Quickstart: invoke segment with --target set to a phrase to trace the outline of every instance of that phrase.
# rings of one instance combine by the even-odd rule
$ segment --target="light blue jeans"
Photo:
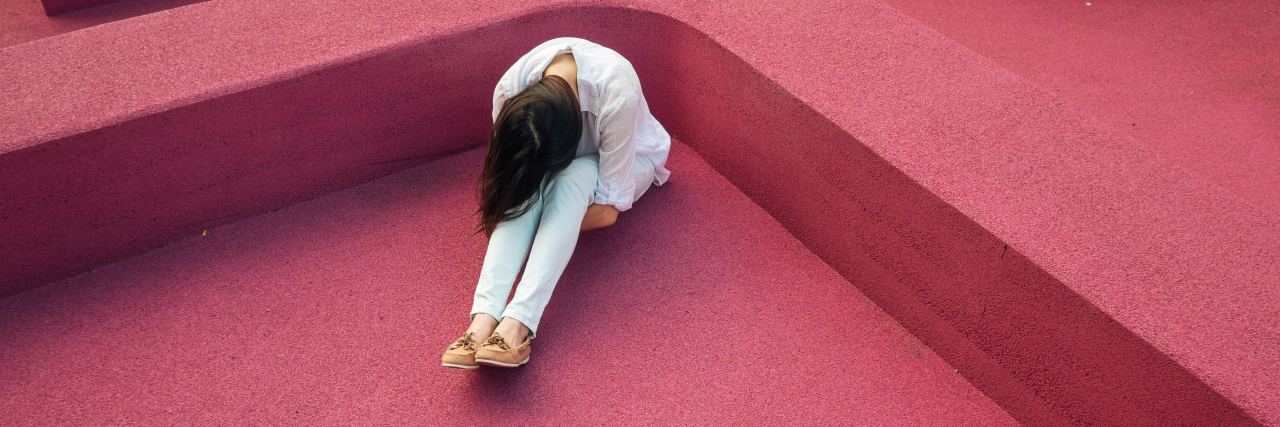
[[[479,313],[486,313],[500,320],[504,317],[510,317],[529,327],[531,339],[535,336],[542,313],[549,301],[554,287],[567,265],[576,245],[583,220],[599,178],[598,154],[587,154],[574,159],[566,169],[550,177],[542,195],[529,211],[519,217],[499,223],[489,239],[470,314],[472,318]],[[651,162],[642,156],[636,156],[635,169],[637,200],[651,185],[654,179],[654,168]],[[507,299],[523,264],[524,272],[516,291],[508,305]]]

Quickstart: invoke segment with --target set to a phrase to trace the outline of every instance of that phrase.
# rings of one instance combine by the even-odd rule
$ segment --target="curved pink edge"
[[[41,3],[47,15],[54,15],[87,8],[99,5],[115,2],[119,0],[41,0]]]
[[[205,0],[129,0],[127,1],[107,1],[53,15],[47,12],[46,6],[31,1],[11,2],[6,5],[0,5],[0,29],[0,49],[10,46],[59,35],[106,23],[130,18],[200,2]]]
[[[1251,421],[1242,410],[1062,283],[823,116],[694,28],[663,15],[629,9],[577,7],[539,13],[468,32],[397,47],[353,63],[343,64],[7,153],[0,157],[0,191],[19,202],[0,210],[0,231],[16,238],[0,244],[0,277],[20,279],[0,285],[0,292],[10,293],[153,247],[210,226],[279,207],[474,146],[484,134],[490,75],[495,75],[528,44],[555,35],[571,19],[582,36],[598,39],[631,57],[643,76],[676,76],[680,78],[645,78],[646,92],[655,94],[654,110],[671,129],[826,260],[1021,421],[1110,422],[1222,420]],[[616,28],[639,23],[664,36],[661,44]],[[873,259],[882,271],[853,271],[852,259]],[[775,150],[780,142],[789,142],[794,151]],[[462,82],[439,76],[471,76]]]

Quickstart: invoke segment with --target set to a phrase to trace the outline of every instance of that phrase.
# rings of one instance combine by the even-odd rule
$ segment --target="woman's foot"
[[[475,363],[488,366],[505,367],[516,367],[524,365],[529,361],[531,352],[531,339],[526,338],[523,342],[518,345],[509,344],[503,337],[495,333],[487,339],[474,356]]]
[[[444,352],[442,359],[442,365],[446,367],[466,369],[473,369],[478,367],[475,358],[477,351],[478,344],[474,338],[472,332],[466,332],[463,336],[454,341]]]
[[[479,339],[482,337],[487,337],[491,335],[499,325],[499,321],[491,315],[484,313],[476,313],[466,332],[472,333],[475,338]]]
[[[506,367],[517,367],[523,365],[529,361],[531,352],[531,334],[527,326],[507,316],[476,352],[474,357],[476,363],[489,366]]]
[[[478,367],[475,361],[475,355],[481,344],[474,337],[482,337],[491,335],[498,324],[497,320],[490,315],[478,312],[464,335],[456,340],[447,347],[442,357],[442,364],[446,367],[466,369],[473,369]]]
[[[515,343],[524,341],[531,333],[528,327],[514,318],[504,316],[501,322],[496,324],[492,332],[499,334],[507,343]],[[490,336],[488,335],[481,335],[477,334],[477,336]]]

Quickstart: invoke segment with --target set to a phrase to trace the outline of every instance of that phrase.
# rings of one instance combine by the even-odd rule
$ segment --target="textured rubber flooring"
[[[852,137],[967,218],[951,236],[978,230],[991,233],[993,251],[957,244],[955,252],[987,262],[1017,254],[1062,284],[1065,303],[1097,309],[1107,317],[1264,422],[1276,424],[1280,330],[1275,329],[1280,227],[1261,210],[1222,189],[1216,180],[1134,140],[1138,135],[1115,130],[1118,120],[1075,105],[1080,96],[1027,80],[1022,70],[977,54],[952,31],[940,34],[876,0],[807,2],[783,9],[770,2],[713,3],[659,0],[598,3],[627,5],[610,12],[622,25],[595,22],[622,45],[647,46],[658,33],[663,47],[687,48],[690,38],[670,38],[670,33],[624,30],[644,19],[634,11],[652,11],[690,25]],[[102,159],[101,154],[151,160],[167,154],[200,161],[184,171],[225,170],[206,160],[230,152],[190,143],[198,122],[174,109],[195,101],[227,101],[246,89],[338,67],[377,51],[404,58],[410,46],[548,7],[540,1],[473,3],[342,2],[320,0],[292,2],[287,9],[250,2],[218,1],[142,16],[0,50],[0,75],[19,76],[20,84],[0,86],[0,145],[16,148],[48,143],[47,157],[14,157],[3,182],[46,186],[10,199],[13,211],[52,225],[9,227],[51,231],[7,241],[34,242],[61,233],[57,254],[77,259],[69,249],[82,242],[123,241],[142,233],[111,236],[112,226],[145,224],[156,216],[128,216],[122,205],[181,206],[207,215],[175,215],[190,223],[224,218],[205,195],[230,188],[189,186],[166,194],[182,194],[183,203],[157,204],[158,197],[118,198],[128,203],[68,205],[86,212],[124,214],[104,225],[77,215],[62,221],[44,202],[83,201],[84,190],[136,171]],[[1110,349],[1092,338],[1114,337],[1080,322],[1020,323],[988,310],[990,301],[964,288],[938,286],[946,292],[919,292],[923,307],[947,315],[958,336],[981,342],[980,350],[1075,420],[1137,424],[1143,421],[1100,405],[1086,407],[1058,396],[1077,394],[1118,406],[1148,407],[1106,383],[1120,379],[1094,367],[1116,365]],[[1132,94],[1167,77],[1235,69],[1248,52],[1206,57],[1209,63],[1183,64],[1178,51],[1130,45],[1101,31],[1103,41],[1059,48],[1018,33],[1039,54],[1083,55],[1095,46],[1137,71],[1117,80],[1111,71],[1097,71],[1097,80],[1111,80]],[[279,141],[315,141],[297,136],[357,129],[343,123],[364,121],[366,111],[390,121],[382,110],[333,108],[334,115],[313,121],[280,121],[256,134]],[[1208,135],[1181,137],[1207,150],[1233,151],[1233,138],[1217,138],[1213,127],[1249,117],[1231,112],[1195,117],[1176,99],[1160,107],[1161,120],[1208,126]],[[946,271],[950,262],[966,273],[989,271],[987,264],[938,255],[925,263],[903,262],[899,272]],[[1221,38],[1212,22],[1192,14],[1186,32],[1175,19],[1169,32],[1143,27],[1137,32],[1205,40],[1205,32]],[[718,102],[713,108],[679,116],[698,120],[675,135],[692,135],[697,126],[729,116]],[[985,25],[954,19],[999,41],[998,31],[1040,30],[1050,27]],[[1144,68],[1146,51],[1175,57],[1172,71]],[[1144,378],[1136,386],[1167,392],[1168,377],[1135,368]],[[119,123],[113,140],[62,137]],[[138,123],[171,120],[172,140],[158,139]],[[492,87],[481,72],[447,82],[458,88]],[[63,193],[48,192],[48,185],[68,183],[43,177],[65,172],[90,186],[62,185]],[[1060,357],[1063,343],[1096,349],[1099,357]],[[1108,61],[1072,57],[1086,80]],[[337,168],[294,161],[292,166],[306,176],[321,176]],[[946,226],[931,218],[886,214],[934,231]],[[0,258],[28,268],[43,260],[23,258],[31,244]],[[908,247],[927,253],[944,245],[907,235]],[[1031,293],[1012,292],[1009,307],[1044,313],[1018,299]],[[887,297],[880,302],[908,325],[912,310],[895,309]],[[1132,30],[1125,20],[1107,18],[1115,33]],[[1245,156],[1271,166],[1264,151],[1244,150]],[[840,171],[841,162],[817,162],[813,170]],[[1175,85],[1162,88],[1150,100],[1180,93]],[[1046,375],[1037,369],[1047,364],[1071,375]],[[1211,160],[1218,170],[1237,170],[1231,161]],[[1240,93],[1265,93],[1266,85],[1243,86]],[[223,144],[206,130],[195,142]],[[251,181],[265,189],[290,179],[267,180]],[[1095,102],[1111,105],[1113,95],[1104,89]],[[741,81],[712,80],[721,88],[737,88]],[[409,85],[388,89],[431,94]],[[464,106],[482,96],[452,98]],[[362,140],[358,147],[395,147]],[[860,237],[842,226],[839,238]],[[310,104],[305,95],[283,105]],[[423,64],[438,63],[433,55],[420,55]],[[208,115],[209,123],[227,122],[226,117]],[[1046,345],[1024,345],[1050,335]],[[812,214],[833,211],[816,203]],[[576,29],[594,20],[572,19]],[[680,99],[673,90],[661,104]],[[107,183],[105,188],[141,189]],[[1010,280],[1025,290],[1036,286]]]
[[[1270,0],[1242,0],[1164,3],[1156,7],[1148,3],[1099,1],[1035,2],[1012,0],[944,1],[932,0],[885,0],[890,4],[938,31],[1063,97],[1116,129],[1280,219],[1280,91],[1280,3]]]
[[[65,33],[92,26],[198,2],[203,0],[126,0],[104,3],[81,10],[70,11],[53,16],[47,16],[41,4],[41,0],[0,0],[0,48]]]
[[[518,370],[455,371],[439,367],[439,351],[462,329],[485,246],[483,237],[468,234],[473,184],[482,152],[474,150],[274,212],[219,227],[154,251],[0,301],[0,407],[16,423],[276,423],[280,422],[387,423],[451,419],[467,425],[485,419],[532,423],[604,421],[846,423],[1013,423],[1009,416],[802,245],[684,145],[676,143],[669,163],[675,174],[667,185],[652,189],[614,228],[585,233],[546,313],[531,364]]]

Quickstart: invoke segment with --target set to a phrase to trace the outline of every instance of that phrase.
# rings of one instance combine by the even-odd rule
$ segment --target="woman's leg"
[[[470,314],[473,319],[482,314],[491,318],[473,322],[469,331],[477,331],[477,338],[482,340],[486,338],[501,317],[512,288],[530,250],[535,231],[542,214],[544,201],[540,197],[525,214],[498,224],[489,239],[487,248],[476,289]]]
[[[591,154],[575,158],[570,166],[556,175],[550,184],[524,272],[511,303],[506,308],[502,315],[519,322],[529,329],[529,339],[535,336],[539,321],[557,282],[567,265],[577,242],[581,225],[599,176],[598,154]],[[501,325],[497,331],[506,338],[513,338],[512,342],[522,342],[522,337],[513,336]]]

